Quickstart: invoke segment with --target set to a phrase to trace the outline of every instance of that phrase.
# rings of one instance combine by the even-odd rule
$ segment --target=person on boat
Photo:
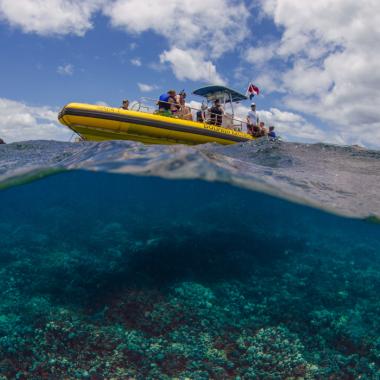
[[[181,112],[182,104],[181,104],[183,96],[185,99],[186,95],[186,93],[182,89],[179,93],[174,96],[174,98],[175,102],[170,104],[170,109],[173,115],[177,117],[181,118]]]
[[[260,137],[265,136],[268,134],[267,130],[265,126],[265,124],[262,120],[259,124],[260,132]]]
[[[0,138],[0,144],[5,144],[5,141],[4,140]]]
[[[162,94],[159,98],[158,102],[159,112],[165,114],[171,115],[176,112],[180,107],[180,106],[176,101],[176,91],[174,90],[170,90],[166,93]]]
[[[196,116],[196,121],[199,122],[205,122],[206,118],[206,112],[208,108],[206,104],[203,102],[201,106],[201,109],[197,111]]]
[[[184,90],[181,90],[175,97],[176,102],[180,104],[183,97],[184,100],[186,98],[186,94]]]
[[[259,125],[254,125],[256,126],[252,126],[252,133],[251,133],[253,137],[262,137],[261,131]]]
[[[254,132],[257,133],[257,128],[254,128],[258,126],[258,117],[256,111],[256,105],[257,104],[253,103],[251,104],[251,108],[247,115],[247,133],[253,135]]]
[[[222,119],[224,114],[224,110],[220,103],[220,100],[218,99],[217,98],[214,102],[213,106],[210,109],[210,124],[215,124],[213,125],[221,126],[222,124]]]
[[[203,123],[204,121],[204,115],[202,110],[198,110],[196,113],[196,121],[199,122]]]
[[[130,109],[129,108],[129,101],[128,99],[124,99],[122,102],[122,104],[120,108],[126,110]]]
[[[276,139],[276,133],[274,131],[275,127],[274,126],[270,126],[269,128],[268,137],[271,139]]]
[[[177,111],[176,116],[180,117],[179,118],[192,121],[193,119],[190,107],[186,106],[185,100],[186,98],[186,93],[182,90],[177,96],[177,101],[180,105],[181,108]]]

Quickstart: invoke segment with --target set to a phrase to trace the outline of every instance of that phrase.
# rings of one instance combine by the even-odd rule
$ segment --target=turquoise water
[[[45,143],[7,146],[0,153],[4,189],[0,193],[0,378],[11,379],[128,379],[378,379],[380,372],[380,226],[376,221],[378,199],[372,186],[379,174],[377,152],[352,150],[347,153],[359,168],[366,165],[367,171],[361,178],[361,196],[355,196],[354,185],[346,194],[338,190],[343,180],[333,175],[354,171],[355,165],[346,157],[347,166],[336,172],[332,169],[322,178],[312,157],[317,154],[327,162],[344,153],[332,147],[283,146],[235,146],[220,153],[218,145],[199,148],[149,148],[138,145],[86,145]],[[49,176],[42,174],[54,169],[65,170]],[[309,151],[305,159],[294,152]],[[347,218],[342,214],[354,214],[363,218]],[[29,181],[37,173],[42,179]],[[371,215],[375,223],[363,219]]]

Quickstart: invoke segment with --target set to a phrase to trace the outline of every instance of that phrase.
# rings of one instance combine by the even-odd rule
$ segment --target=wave
[[[247,189],[261,192],[345,216],[370,219],[376,221],[380,216],[380,196],[377,190],[380,179],[380,152],[366,149],[357,146],[345,147],[322,144],[313,145],[276,141],[261,140],[227,146],[212,144],[197,146],[149,146],[134,142],[114,141],[98,143],[65,143],[50,141],[35,141],[16,143],[0,146],[0,189],[20,184],[62,171],[73,170],[84,170],[123,174],[154,176],[170,179],[199,179],[226,183]]]

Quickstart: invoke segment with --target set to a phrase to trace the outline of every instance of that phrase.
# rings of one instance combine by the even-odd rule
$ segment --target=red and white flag
[[[260,91],[259,88],[252,83],[251,82],[248,86],[246,93],[246,96],[250,96],[249,97],[251,100],[255,95],[259,95]]]

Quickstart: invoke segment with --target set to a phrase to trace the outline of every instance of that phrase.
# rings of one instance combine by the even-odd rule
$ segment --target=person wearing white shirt
[[[258,121],[258,117],[256,111],[256,105],[257,104],[253,103],[251,105],[251,110],[248,112],[247,117],[247,133],[254,135],[255,129],[257,129]]]

